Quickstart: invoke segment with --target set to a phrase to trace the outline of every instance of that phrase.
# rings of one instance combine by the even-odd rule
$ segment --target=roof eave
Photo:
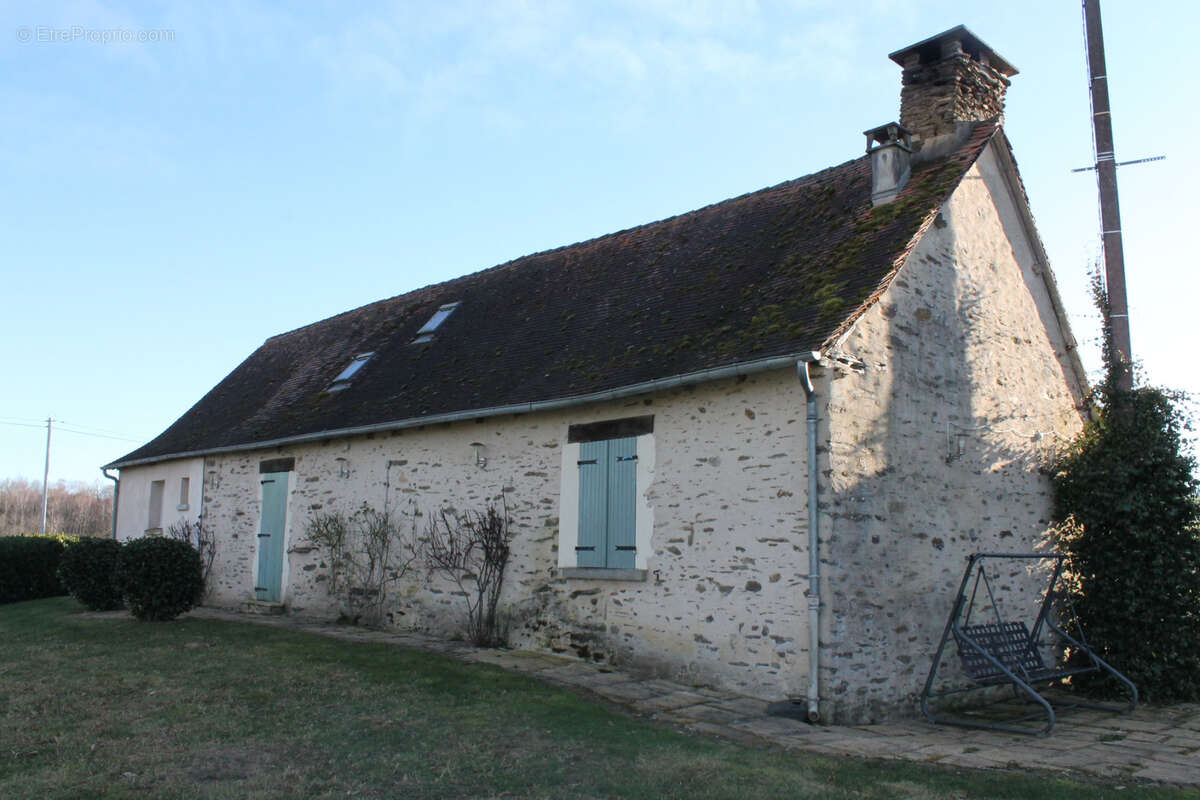
[[[120,469],[183,459],[272,448],[345,437],[407,429],[443,423],[449,423],[514,414],[522,414],[561,409],[735,377],[791,367],[798,362],[816,363],[821,359],[821,351],[799,351],[794,353],[671,376],[587,394],[485,408],[471,409],[360,426],[325,430],[292,436],[189,451],[177,452],[136,459],[120,459],[105,465],[101,469]]]

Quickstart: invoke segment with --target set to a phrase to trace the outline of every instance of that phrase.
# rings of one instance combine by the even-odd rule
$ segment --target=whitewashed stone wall
[[[514,523],[513,554],[501,604],[511,618],[510,641],[516,646],[635,666],[661,675],[717,684],[772,700],[803,691],[807,678],[805,601],[801,576],[807,573],[806,469],[803,390],[791,369],[629,400],[601,403],[568,411],[497,418],[247,453],[209,457],[206,466],[206,522],[219,536],[213,577],[214,603],[236,607],[252,598],[260,507],[259,462],[284,456],[296,459],[288,505],[284,602],[294,614],[333,618],[339,611],[325,590],[329,572],[321,555],[304,544],[304,526],[316,510],[352,511],[365,502],[378,509],[419,510],[419,532],[438,507],[477,508],[503,491]],[[559,571],[560,494],[568,425],[654,414],[653,451],[639,501],[650,513],[649,544],[645,581],[565,579]],[[411,572],[392,594],[390,624],[452,635],[461,630],[463,603],[444,582],[429,584],[424,573]],[[484,443],[485,469],[475,465],[475,442]]]
[[[164,535],[172,524],[182,520],[196,522],[201,512],[202,458],[167,461],[155,464],[121,469],[120,474],[116,538],[125,541],[146,536],[150,521],[151,482],[163,480],[163,493],[159,528]],[[181,481],[186,478],[188,482],[187,497],[181,497]]]
[[[991,146],[967,175],[885,293],[839,344],[843,361],[827,371],[820,390],[829,398],[827,471],[822,506],[825,608],[821,678],[827,719],[857,721],[913,712],[969,553],[1033,551],[1050,519],[1050,485],[1044,470],[1050,451],[1081,428],[1078,391],[1067,360],[1067,344],[1055,318],[1034,254],[1002,178]],[[1028,592],[1038,584],[1018,567],[1005,576],[1005,588]]]

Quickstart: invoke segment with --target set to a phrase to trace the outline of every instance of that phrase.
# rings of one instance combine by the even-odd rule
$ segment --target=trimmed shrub
[[[115,540],[84,537],[67,548],[61,558],[57,574],[63,585],[75,599],[92,610],[105,611],[120,608],[123,600],[114,583],[115,567],[122,545]]]
[[[59,536],[15,536],[11,537],[0,537],[0,604],[17,602],[66,594],[56,574],[67,538]]]
[[[172,619],[192,608],[200,597],[203,587],[201,558],[196,549],[186,542],[162,537],[148,537],[130,541],[122,547],[116,563],[115,582],[125,604],[136,617],[144,621],[163,621]]]

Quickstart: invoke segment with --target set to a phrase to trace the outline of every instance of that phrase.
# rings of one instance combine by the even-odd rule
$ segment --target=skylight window
[[[329,392],[339,391],[348,387],[352,379],[357,373],[373,356],[375,352],[367,352],[356,355],[354,359],[334,380],[328,389]]]
[[[421,343],[431,341],[434,333],[442,324],[461,304],[460,302],[453,302],[441,306],[427,323],[418,331],[413,343]]]

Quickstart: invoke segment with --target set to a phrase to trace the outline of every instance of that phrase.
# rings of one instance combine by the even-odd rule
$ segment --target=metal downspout
[[[109,474],[107,467],[100,467],[104,477],[114,482],[114,489],[111,538],[115,540],[117,536],[118,507],[120,479]]]
[[[809,642],[809,680],[807,692],[807,719],[811,724],[820,721],[819,699],[820,631],[820,585],[819,524],[817,449],[817,396],[809,371],[809,361],[797,361],[798,375],[806,394],[808,498],[809,538],[808,542],[809,560],[808,589],[807,595]]]
[[[198,523],[202,529],[207,524],[205,500],[205,491],[207,475],[207,456],[201,456],[201,472],[199,486],[198,488],[199,492],[198,513],[197,515]]]

